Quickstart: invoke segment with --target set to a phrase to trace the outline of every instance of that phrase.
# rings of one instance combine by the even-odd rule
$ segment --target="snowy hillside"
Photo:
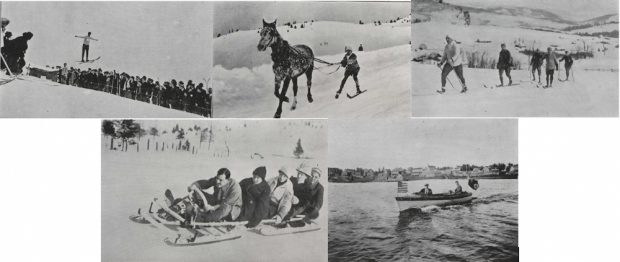
[[[71,86],[63,85],[49,81],[28,76],[22,76],[23,80],[19,79],[0,86],[0,117],[21,118],[45,118],[50,117],[61,118],[65,117],[86,118],[122,118],[126,117],[143,118],[195,118],[200,116],[181,111],[170,109],[121,97],[103,92]]]
[[[375,26],[371,23],[362,25],[350,23],[323,21],[311,23],[306,23],[305,28],[292,29],[287,26],[279,25],[277,29],[284,39],[292,45],[303,44],[311,47],[316,57],[344,53],[344,46],[349,45],[355,49],[362,43],[365,51],[370,51],[400,45],[408,44],[410,39],[410,24],[407,19],[402,19],[396,23]],[[257,30],[241,31],[219,37],[214,39],[214,65],[219,65],[226,69],[245,67],[251,68],[263,64],[271,63],[270,49],[264,52],[258,52],[257,45],[260,38],[258,28]]]
[[[320,167],[324,172],[321,184],[327,185],[325,159],[327,152],[327,121],[314,120],[273,121],[249,120],[214,120],[210,121],[178,121],[179,127],[188,130],[196,125],[206,128],[212,128],[214,136],[212,144],[196,142],[198,138],[192,131],[185,136],[199,149],[197,154],[168,148],[163,151],[154,151],[154,142],[176,142],[175,136],[169,133],[158,137],[145,136],[138,140],[139,150],[137,145],[131,145],[127,152],[109,150],[110,137],[102,137],[102,257],[104,261],[130,260],[135,261],[204,261],[205,256],[217,261],[227,261],[231,259],[242,261],[266,260],[281,261],[299,260],[304,261],[326,261],[327,247],[327,212],[323,211],[318,220],[323,229],[314,232],[268,237],[262,236],[253,231],[244,231],[241,239],[195,247],[177,248],[167,246],[162,242],[163,238],[155,229],[129,221],[128,216],[135,213],[138,208],[147,206],[149,201],[162,195],[165,189],[170,189],[178,196],[184,195],[187,185],[199,179],[206,179],[214,176],[219,168],[226,167],[231,170],[231,177],[237,181],[249,177],[255,168],[262,165],[267,166],[267,178],[275,177],[280,166],[286,166],[291,174],[301,164]],[[165,131],[170,132],[175,121],[137,121],[146,129],[157,127],[161,133]],[[292,153],[299,138],[307,159],[292,158]],[[327,200],[321,210],[328,210]],[[295,252],[282,252],[282,250],[298,250]],[[229,153],[223,154],[226,147]],[[146,149],[149,142],[150,150]]]
[[[434,60],[426,60],[423,64],[415,62],[412,68],[412,112],[414,116],[439,116],[444,117],[457,116],[480,117],[557,116],[580,116],[584,117],[599,116],[613,117],[618,115],[618,38],[579,36],[578,32],[597,32],[595,27],[569,31],[561,31],[570,26],[578,26],[579,22],[563,22],[556,17],[548,15],[523,15],[527,8],[511,7],[500,14],[497,4],[487,0],[489,6],[479,5],[472,11],[472,24],[466,27],[461,18],[456,18],[459,9],[451,5],[441,5],[434,1],[421,0],[424,4],[414,8],[413,15],[424,13],[432,19],[413,24],[412,31],[413,59],[436,54],[443,54],[446,34],[458,41],[465,57],[464,74],[469,91],[465,94],[459,94],[461,87],[453,72],[449,76],[456,89],[446,84],[447,94],[439,95],[435,91],[441,88],[440,78],[441,70],[436,67]],[[573,76],[569,82],[561,82],[557,79],[565,79],[564,62],[560,63],[561,71],[555,73],[555,80],[551,89],[543,89],[528,81],[532,79],[529,66],[531,57],[525,52],[537,49],[545,52],[548,47],[557,49],[558,55],[570,50],[574,57]],[[495,64],[498,59],[501,43],[505,43],[513,58],[516,69],[512,71],[513,82],[520,84],[516,86],[489,89],[483,86],[494,87],[500,83]],[[617,24],[612,23],[618,15],[610,15],[591,19],[590,22],[612,22],[610,25],[599,26],[600,30],[617,30]],[[574,54],[578,52],[587,53],[592,57],[578,59]],[[477,1],[449,1],[457,3],[472,2]],[[543,69],[542,75],[544,84],[545,73]],[[508,81],[504,75],[504,81]]]
[[[100,68],[104,70],[115,70],[133,75],[147,76],[156,80],[167,81],[171,79],[199,81],[210,76],[211,63],[212,35],[212,4],[205,2],[183,2],[179,3],[153,2],[149,3],[129,2],[7,2],[2,5],[2,16],[11,20],[7,29],[16,37],[29,30],[34,34],[25,57],[27,63],[43,66],[59,66],[66,62],[68,66],[78,67],[77,63],[81,58],[82,39],[73,37],[77,35],[86,35],[88,31],[99,41],[91,41],[90,60],[101,56],[101,60],[95,63],[81,65],[80,68]]]
[[[351,45],[355,51],[360,42],[364,45],[365,52],[354,51],[357,55],[361,70],[359,74],[360,87],[369,91],[352,100],[343,95],[337,101],[334,97],[344,73],[343,69],[331,74],[337,67],[328,67],[315,61],[315,66],[321,68],[314,71],[312,83],[313,104],[308,104],[306,97],[307,91],[305,75],[299,78],[298,108],[294,111],[290,111],[290,102],[283,105],[283,117],[328,117],[332,118],[381,117],[402,117],[409,116],[410,104],[408,99],[410,78],[408,73],[410,69],[409,59],[410,55],[410,24],[398,22],[394,24],[384,24],[380,26],[366,24],[362,25],[337,22],[316,22],[307,28],[287,31],[284,27],[277,28],[283,37],[292,44],[308,44],[318,58],[331,62],[339,62],[343,57],[345,45]],[[215,65],[213,69],[214,103],[214,117],[273,117],[279,100],[273,95],[274,85],[270,50],[263,52],[257,52],[258,34],[255,30],[234,33],[215,40]],[[355,86],[351,77],[342,92],[354,93]],[[287,96],[292,100],[293,93],[290,85]],[[226,65],[217,64],[217,61],[223,61],[226,56]],[[323,41],[329,44],[322,45]],[[230,65],[236,68],[229,69]]]

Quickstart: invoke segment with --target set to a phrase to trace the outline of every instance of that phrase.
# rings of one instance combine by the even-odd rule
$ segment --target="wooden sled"
[[[318,224],[312,223],[299,227],[290,227],[290,226],[282,228],[283,227],[278,227],[271,225],[266,225],[258,231],[260,235],[269,236],[275,236],[279,235],[292,234],[308,232],[320,230],[321,228]]]

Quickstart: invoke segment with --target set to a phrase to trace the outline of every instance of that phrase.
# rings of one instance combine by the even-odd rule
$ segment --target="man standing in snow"
[[[509,84],[507,85],[512,85],[512,80],[510,75],[510,71],[512,66],[512,58],[510,53],[506,48],[506,46],[503,42],[501,45],[501,49],[497,65],[497,69],[499,70],[500,86],[504,86],[503,75],[504,70],[509,80]]]
[[[68,73],[67,63],[64,63],[64,65],[62,69],[60,71],[60,76],[59,83],[64,84],[68,84]]]
[[[360,67],[358,63],[356,55],[352,52],[352,48],[348,46],[345,46],[345,55],[341,62],[341,67],[345,67],[345,71],[344,78],[342,79],[340,87],[336,94],[335,98],[338,99],[347,80],[351,75],[356,85],[357,93],[361,93],[361,92],[357,76],[360,70]]]
[[[86,63],[88,60],[89,50],[90,40],[98,41],[98,40],[91,37],[91,32],[88,32],[87,36],[74,36],[77,38],[82,38],[84,39],[82,49],[82,57],[81,61],[85,63],[84,56],[86,56]]]
[[[566,51],[565,55],[559,60],[560,62],[564,61],[565,63],[566,79],[565,81],[567,81],[569,77],[570,72],[573,62],[573,60],[569,52],[570,51]]]
[[[456,42],[456,41],[449,36],[446,36],[446,44],[442,58],[438,65],[439,69],[443,66],[441,77],[441,82],[442,86],[441,90],[436,91],[439,93],[444,93],[445,91],[446,80],[449,73],[454,70],[462,85],[461,93],[466,93],[467,89],[465,81],[463,74],[463,67],[462,65],[463,61],[461,51]]]
[[[532,81],[535,81],[535,71],[538,71],[539,81],[537,82],[541,83],[541,69],[543,62],[544,58],[542,53],[541,53],[539,49],[535,49],[537,50],[533,53],[532,58],[530,64],[532,72],[532,77],[533,77]]]
[[[559,72],[559,65],[556,56],[551,47],[548,47],[547,52],[548,50],[546,57],[545,56],[546,64],[546,79],[547,83],[546,88],[552,87],[554,71],[558,70]]]

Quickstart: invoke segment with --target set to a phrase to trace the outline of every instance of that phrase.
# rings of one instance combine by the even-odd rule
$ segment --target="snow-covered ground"
[[[164,236],[154,228],[129,221],[128,216],[135,213],[138,208],[144,207],[155,197],[161,197],[165,189],[169,188],[177,195],[182,195],[192,181],[213,177],[219,168],[226,167],[231,170],[231,177],[237,181],[249,177],[255,168],[262,165],[267,166],[267,177],[275,177],[280,166],[286,166],[291,174],[302,162],[310,166],[319,166],[323,171],[322,183],[325,188],[325,202],[322,210],[328,210],[327,190],[327,170],[325,164],[327,149],[327,120],[300,120],[282,121],[260,120],[213,120],[209,121],[178,121],[180,128],[187,130],[195,125],[214,129],[214,139],[210,145],[205,141],[200,146],[197,133],[189,132],[186,136],[197,149],[199,153],[183,152],[168,148],[164,151],[154,151],[154,142],[178,143],[170,133],[155,138],[146,136],[137,141],[140,145],[139,153],[136,145],[130,146],[127,153],[109,149],[110,137],[102,137],[102,261],[327,261],[327,213],[323,211],[318,220],[322,230],[298,234],[275,236],[263,236],[251,231],[244,232],[242,238],[218,243],[193,247],[173,248],[163,243]],[[140,121],[143,128],[157,127],[161,133],[177,121]],[[297,139],[301,139],[306,159],[296,159],[292,155]],[[148,140],[150,144],[150,150],[146,150]],[[262,160],[255,153],[262,155]]]
[[[24,76],[20,78],[0,86],[0,117],[11,118],[63,118],[67,117],[84,118],[124,118],[128,117],[139,118],[196,118],[201,116],[177,110],[170,109],[147,103],[133,100],[102,92],[73,86],[63,85],[46,80],[28,76]]]
[[[469,92],[460,95],[460,85],[454,73],[449,74],[450,81],[455,85],[454,89],[447,83],[446,88],[447,92],[441,96],[434,91],[440,89],[440,70],[434,65],[422,65],[415,63],[412,72],[413,83],[412,110],[414,116],[459,117],[608,117],[618,117],[618,72],[585,71],[581,70],[574,71],[574,81],[559,82],[558,78],[564,79],[566,74],[563,70],[555,73],[553,88],[546,89],[538,88],[533,83],[521,82],[531,80],[531,75],[529,71],[525,70],[512,71],[513,83],[521,83],[515,86],[487,89],[483,85],[494,87],[499,84],[498,70],[486,69],[463,69]],[[543,71],[543,84],[545,81],[545,76]],[[504,82],[508,81],[504,75]]]
[[[431,52],[443,53],[446,34],[460,42],[460,46],[465,53],[475,52],[494,61],[498,59],[501,43],[505,43],[515,62],[519,64],[522,70],[513,70],[512,74],[514,83],[531,80],[531,75],[528,69],[530,57],[519,52],[516,44],[543,51],[549,46],[574,53],[585,49],[593,51],[593,58],[575,60],[573,67],[575,81],[559,82],[558,78],[565,79],[563,62],[560,63],[561,71],[555,73],[555,80],[552,89],[537,89],[535,84],[523,83],[517,86],[494,89],[486,89],[483,85],[494,86],[499,84],[498,70],[487,69],[464,68],[464,73],[469,93],[457,94],[461,87],[454,73],[448,76],[457,89],[452,89],[450,84],[446,84],[447,94],[439,95],[434,91],[441,88],[441,70],[434,65],[414,63],[411,69],[412,87],[412,115],[419,117],[452,117],[456,116],[477,117],[553,116],[558,117],[578,116],[587,117],[618,117],[618,38],[584,37],[572,34],[576,32],[552,32],[535,30],[527,27],[565,28],[573,24],[558,24],[560,20],[549,21],[537,16],[534,24],[531,17],[514,16],[509,12],[503,15],[479,8],[472,16],[472,25],[468,26],[445,19],[432,19],[427,22],[412,24],[412,46],[416,49],[423,44],[427,46],[427,50],[413,50],[413,58]],[[432,17],[442,17],[448,12],[454,12],[453,7],[446,9],[426,1],[422,1],[426,5],[423,11]],[[613,26],[605,26],[606,30],[614,30]],[[545,72],[542,73],[544,83]]]
[[[316,22],[306,28],[286,31],[285,27],[278,28],[283,38],[293,44],[305,44],[311,47],[318,58],[331,62],[338,62],[342,59],[344,45],[350,45],[355,49],[361,42],[364,46],[365,52],[355,51],[361,68],[359,75],[360,87],[369,91],[351,100],[343,94],[337,101],[334,97],[344,73],[342,69],[330,75],[337,67],[326,67],[322,64],[314,62],[316,66],[322,69],[314,71],[312,82],[313,103],[309,104],[306,99],[307,89],[305,76],[299,77],[298,105],[296,111],[290,111],[290,104],[283,104],[283,117],[318,117],[341,118],[380,117],[405,117],[410,115],[409,85],[410,29],[410,24],[398,22],[393,24],[384,24],[380,26],[369,24],[362,25],[338,22]],[[258,53],[256,45],[260,39],[256,30],[238,32],[215,39],[215,65],[213,70],[214,80],[214,117],[273,117],[278,103],[277,98],[273,95],[274,85],[270,50]],[[354,94],[356,88],[353,81],[350,77],[343,91]],[[287,96],[292,100],[293,94],[291,85]],[[320,45],[325,41],[329,45]]]

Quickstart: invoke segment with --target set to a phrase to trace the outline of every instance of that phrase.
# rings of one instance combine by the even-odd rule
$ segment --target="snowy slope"
[[[362,25],[338,22],[316,22],[307,28],[287,31],[283,26],[277,29],[290,44],[308,44],[318,58],[331,62],[338,62],[342,59],[344,46],[349,45],[355,49],[362,42],[366,51],[356,52],[361,68],[359,75],[361,88],[370,90],[352,101],[343,96],[337,100],[333,99],[344,73],[342,69],[330,75],[337,67],[326,67],[322,64],[315,62],[315,66],[322,69],[314,71],[312,83],[313,104],[308,104],[306,97],[307,92],[305,75],[299,78],[298,108],[294,111],[289,110],[290,104],[283,104],[283,117],[345,117],[349,118],[364,117],[380,117],[384,116],[403,117],[409,115],[409,74],[410,66],[408,60],[410,56],[410,24],[399,22],[392,24],[384,24],[380,26],[366,24]],[[214,81],[214,117],[273,117],[278,101],[273,94],[274,85],[270,50],[263,52],[257,52],[258,35],[257,31],[240,31],[215,40],[215,65],[213,69]],[[354,82],[350,78],[343,92],[353,93],[355,89]],[[293,97],[292,87],[288,88],[289,99]],[[328,45],[320,44],[328,41]]]
[[[327,121],[320,120],[267,121],[255,120],[214,120],[210,121],[178,121],[180,127],[186,130],[196,124],[204,128],[213,128],[215,137],[210,149],[206,142],[201,145],[198,154],[193,155],[189,152],[178,152],[170,148],[163,152],[154,150],[153,141],[151,137],[151,150],[146,151],[147,136],[139,139],[140,153],[136,145],[130,146],[128,152],[109,150],[109,138],[102,137],[102,261],[205,261],[206,257],[214,261],[327,261],[327,212],[322,212],[318,220],[323,229],[319,231],[300,234],[265,237],[251,231],[244,232],[241,239],[196,247],[174,248],[163,244],[163,237],[155,229],[128,221],[128,216],[135,213],[138,208],[146,206],[153,197],[161,197],[165,189],[170,189],[178,196],[186,192],[186,187],[195,180],[211,178],[219,168],[226,167],[231,170],[231,177],[237,181],[249,177],[255,168],[264,164],[267,168],[267,178],[275,177],[279,168],[284,165],[291,172],[303,162],[311,166],[319,166],[323,171],[322,183],[328,193],[325,160],[327,152]],[[297,139],[301,139],[302,147],[310,159],[295,159],[291,158]],[[139,121],[144,129],[156,125],[160,131],[166,130],[170,133],[170,127],[165,127],[160,122],[169,123],[174,121],[160,121],[158,125],[153,121]],[[174,140],[172,135],[155,138],[159,142]],[[219,154],[226,144],[230,149],[230,156]],[[265,159],[251,158],[253,153],[260,153]],[[328,200],[321,210],[328,210]],[[194,141],[194,135],[188,135]]]
[[[402,19],[396,23],[375,26],[371,24],[362,25],[350,23],[324,21],[311,23],[307,23],[305,28],[300,28],[292,29],[287,26],[278,26],[278,31],[284,39],[292,45],[303,44],[311,48],[316,56],[343,54],[345,45],[349,45],[355,49],[362,43],[366,51],[375,50],[409,43],[410,37],[410,24]],[[264,64],[271,63],[270,49],[264,52],[257,52],[257,45],[260,38],[258,28],[257,30],[241,31],[230,34],[214,39],[214,65],[219,65],[227,69],[243,67],[253,67]],[[327,41],[327,45],[320,44]]]
[[[360,87],[369,91],[353,99],[348,99],[343,93],[355,93],[355,86],[353,80],[349,79],[338,101],[334,97],[344,73],[342,69],[333,74],[325,74],[334,71],[335,67],[322,68],[320,72],[315,70],[312,82],[312,91],[314,102],[310,104],[306,98],[307,91],[305,76],[299,77],[298,106],[295,111],[289,111],[290,103],[283,104],[283,117],[296,118],[312,117],[347,118],[374,117],[409,117],[410,103],[409,97],[410,91],[409,63],[410,45],[403,45],[367,52],[356,52],[361,68],[359,75]],[[214,117],[273,117],[278,101],[273,94],[274,86],[271,64],[265,64],[251,69],[241,68],[226,70],[219,66],[214,66],[214,87],[217,94],[214,98]],[[342,55],[319,57],[327,61],[340,61]],[[293,95],[292,86],[289,86],[288,96],[292,102]]]
[[[516,86],[496,88],[484,88],[484,85],[494,86],[499,84],[499,78],[496,70],[486,69],[463,69],[469,91],[465,94],[459,94],[460,86],[454,73],[450,74],[449,78],[455,86],[454,90],[448,83],[446,95],[439,95],[434,91],[440,89],[440,70],[434,65],[423,65],[415,63],[412,69],[412,111],[414,116],[435,117],[583,117],[618,117],[618,72],[585,71],[578,69],[573,73],[575,81],[561,82],[557,78],[565,79],[565,71],[556,72],[553,88],[547,89],[538,88],[533,84],[521,81],[531,80],[531,74],[526,70],[512,71],[513,82],[521,84]],[[545,75],[543,71],[543,84]]]
[[[200,116],[176,110],[169,109],[154,105],[117,96],[102,92],[71,86],[63,85],[46,80],[25,76],[22,80],[18,79],[0,86],[0,117],[23,118],[45,118],[49,117],[62,118],[66,117],[87,118],[122,118],[126,117],[143,118],[159,118],[163,117],[178,118],[192,118]]]
[[[33,32],[34,36],[28,43],[29,47],[25,58],[28,63],[44,66],[46,65],[57,66],[67,62],[69,66],[76,67],[81,55],[82,40],[73,36],[86,34],[90,31],[98,41],[91,41],[90,58],[103,57],[98,62],[79,66],[81,68],[91,67],[126,72],[131,75],[143,75],[161,81],[174,79],[186,81],[192,78],[195,82],[209,77],[212,61],[212,14],[212,3],[202,2],[151,2],[147,3],[133,2],[7,2],[2,5],[2,16],[8,18],[11,22],[7,28],[16,37],[27,31]]]
[[[529,57],[516,51],[513,42],[520,39],[525,43],[528,49],[537,48],[544,51],[551,45],[573,52],[583,50],[584,43],[589,48],[593,50],[601,49],[606,46],[610,49],[605,53],[599,52],[594,53],[595,59],[578,60],[575,65],[583,69],[595,69],[618,70],[618,51],[615,47],[618,43],[618,39],[608,39],[609,44],[603,44],[601,39],[593,37],[583,37],[569,34],[523,29],[525,28],[502,27],[490,25],[474,25],[467,27],[459,25],[429,22],[413,24],[415,32],[412,37],[412,46],[417,47],[424,43],[431,49],[442,53],[445,42],[445,36],[449,35],[461,43],[461,48],[465,51],[477,51],[486,52],[489,56],[498,58],[500,49],[500,44],[505,42],[512,56],[526,68],[529,63]],[[491,43],[476,43],[477,40],[491,41]]]

